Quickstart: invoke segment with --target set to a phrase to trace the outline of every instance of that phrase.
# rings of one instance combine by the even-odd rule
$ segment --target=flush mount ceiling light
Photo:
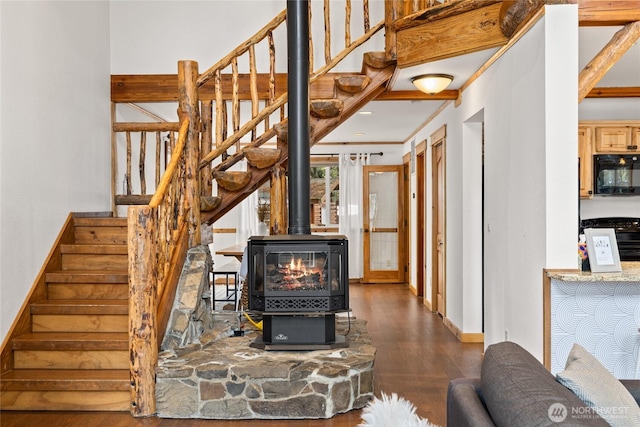
[[[416,76],[411,79],[412,83],[421,91],[428,94],[433,95],[440,92],[446,88],[453,80],[453,76],[446,74],[437,74],[434,73],[430,74],[425,74]]]

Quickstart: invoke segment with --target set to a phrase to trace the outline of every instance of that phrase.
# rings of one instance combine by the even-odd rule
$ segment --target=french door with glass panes
[[[403,197],[403,172],[402,165],[380,166],[364,166],[363,192],[364,198],[363,226],[364,230],[364,265],[363,282],[371,282],[400,283],[404,281],[405,256],[404,250]]]

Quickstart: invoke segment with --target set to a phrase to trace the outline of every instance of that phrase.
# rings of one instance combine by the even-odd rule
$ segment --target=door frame
[[[363,168],[363,218],[364,234],[363,257],[363,283],[403,283],[405,273],[404,268],[406,264],[407,255],[405,251],[404,201],[404,174],[403,165],[365,165]],[[372,273],[369,268],[370,262],[370,248],[369,214],[369,181],[368,176],[371,171],[378,172],[397,172],[397,236],[398,240],[397,249],[398,262],[396,271],[389,270],[378,274]]]
[[[431,135],[431,198],[432,202],[431,223],[431,278],[432,282],[431,291],[431,302],[432,312],[439,312],[444,318],[446,315],[446,246],[446,125],[444,125]],[[443,259],[441,276],[443,281],[443,292],[442,299],[444,307],[439,307],[437,295],[438,289],[438,270],[439,266],[438,259],[437,225],[439,205],[442,202],[443,222],[443,231],[442,235],[443,251]],[[438,179],[437,172],[437,159],[434,154],[435,150],[439,146],[442,157],[442,182]],[[440,185],[442,188],[443,200],[438,200],[439,189]]]
[[[427,141],[425,140],[416,146],[416,157],[415,161],[416,181],[416,191],[415,195],[416,201],[416,258],[418,263],[416,267],[416,293],[418,297],[424,297],[426,290],[427,265],[426,260],[426,207],[425,203],[426,191],[426,151]]]

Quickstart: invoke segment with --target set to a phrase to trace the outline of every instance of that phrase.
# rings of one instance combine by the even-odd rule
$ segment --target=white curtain
[[[241,202],[238,206],[239,212],[238,211],[239,219],[237,222],[236,239],[236,244],[246,243],[248,238],[251,236],[260,234],[259,223],[257,212],[258,200],[258,190],[256,190]],[[246,170],[246,160],[242,162],[242,170]]]
[[[363,278],[363,166],[369,164],[369,154],[365,153],[358,153],[352,161],[350,153],[340,153],[339,174],[340,179],[339,196],[339,232],[348,238],[349,254],[349,278]]]

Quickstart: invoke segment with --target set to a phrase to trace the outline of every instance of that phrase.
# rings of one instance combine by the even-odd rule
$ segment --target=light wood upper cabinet
[[[578,143],[579,165],[580,191],[580,198],[592,198],[593,194],[593,178],[592,174],[593,168],[593,131],[591,127],[583,126],[578,127]]]
[[[632,143],[632,129],[635,136],[638,130],[639,129],[628,126],[607,126],[605,127],[596,127],[596,152],[603,153],[618,153],[638,150],[638,146]]]

